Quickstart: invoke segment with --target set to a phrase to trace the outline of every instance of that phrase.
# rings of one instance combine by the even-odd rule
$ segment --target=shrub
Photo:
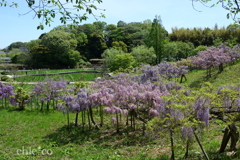
[[[0,73],[3,75],[8,75],[9,73],[9,71],[4,71]]]
[[[138,46],[134,48],[133,49],[131,53],[131,54],[136,60],[139,64],[153,64],[156,60],[156,55],[153,47],[149,48],[143,45],[139,46]]]
[[[1,76],[1,81],[8,81],[10,78],[7,76]]]
[[[110,72],[111,70],[112,72],[120,69],[120,70],[124,69],[123,70],[135,67],[136,65],[136,61],[132,55],[128,53],[123,54],[116,55],[116,57],[115,57],[113,62],[110,68]]]
[[[104,66],[106,66],[106,68],[110,68],[112,65],[116,56],[116,55],[120,55],[125,53],[124,51],[115,49],[114,48],[110,48],[110,49],[105,50],[103,54],[101,55],[104,60]]]

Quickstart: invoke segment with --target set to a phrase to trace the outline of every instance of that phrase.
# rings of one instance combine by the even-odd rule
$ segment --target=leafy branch
[[[102,0],[75,0],[77,1],[69,0],[65,0],[65,4],[63,1],[59,0],[41,0],[37,1],[33,0],[26,0],[27,5],[30,9],[30,10],[23,14],[18,14],[21,15],[25,15],[29,14],[33,12],[34,14],[33,18],[37,18],[36,17],[41,20],[40,24],[37,27],[37,29],[44,29],[45,24],[46,25],[50,26],[56,16],[56,15],[60,15],[59,19],[61,23],[65,24],[68,22],[66,21],[70,21],[74,24],[72,25],[77,25],[88,18],[88,14],[93,16],[96,20],[100,17],[105,17],[101,12],[100,15],[98,15],[94,14],[93,10],[101,10],[94,5],[94,3],[102,3]],[[18,3],[11,2],[13,4],[9,4],[6,0],[2,0],[0,3],[0,6],[9,7],[18,7]],[[79,11],[80,12],[83,11],[80,15]]]

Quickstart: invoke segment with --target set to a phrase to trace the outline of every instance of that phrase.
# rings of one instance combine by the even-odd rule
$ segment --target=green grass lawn
[[[154,157],[159,154],[156,150],[161,149],[156,144],[146,139],[146,137],[140,136],[141,132],[137,132],[127,135],[127,133],[117,134],[111,124],[107,124],[100,130],[93,129],[82,132],[81,128],[72,127],[70,132],[67,131],[66,124],[66,116],[57,111],[42,112],[34,110],[35,111],[11,111],[3,109],[0,112],[0,122],[1,126],[0,133],[1,138],[0,141],[0,159],[74,159],[128,159],[144,159],[144,157]],[[36,155],[26,155],[27,153],[32,152],[36,151]],[[43,150],[51,154],[42,154]],[[71,118],[74,122],[74,116],[72,113]]]
[[[148,134],[143,136],[141,129],[141,124],[137,125],[136,131],[128,130],[123,123],[119,133],[116,133],[115,126],[110,122],[111,116],[106,115],[103,127],[98,130],[93,127],[89,129],[85,125],[85,129],[83,132],[80,117],[79,118],[79,126],[75,128],[73,124],[75,116],[75,114],[70,114],[71,131],[67,131],[67,122],[66,115],[64,115],[60,112],[55,110],[45,111],[40,111],[33,107],[31,110],[29,107],[24,111],[17,111],[12,108],[8,109],[0,109],[0,159],[24,159],[45,160],[49,159],[54,160],[63,160],[68,159],[79,160],[77,159],[86,160],[96,159],[103,160],[143,160],[147,159],[152,160],[165,160],[169,159],[170,153],[170,143],[168,137],[168,132],[154,139],[150,138]],[[226,125],[219,121],[215,120],[210,122],[209,128],[205,130],[205,134],[198,133],[205,149],[211,158],[217,157],[216,156],[221,143],[222,134],[221,130]],[[182,158],[185,153],[185,143],[179,138],[177,133],[175,133],[175,154],[177,159]],[[194,140],[190,146],[189,159],[204,159],[200,148]],[[99,124],[100,122],[98,115],[94,112],[95,121]]]
[[[188,80],[183,83],[184,84],[188,87],[195,89],[197,89],[201,87],[201,83],[204,82],[209,82],[213,85],[215,90],[216,90],[221,86],[234,85],[238,85],[240,82],[240,61],[239,61],[234,64],[232,65],[233,64],[226,65],[223,71],[224,72],[219,73],[218,70],[218,68],[213,69],[212,72],[212,76],[207,78],[206,75],[206,70],[194,70],[190,72],[186,75],[187,79]]]
[[[28,75],[35,74],[43,74],[56,73],[65,72],[80,71],[94,71],[94,70],[90,68],[84,69],[84,68],[82,69],[69,69],[53,70],[28,70],[27,73]],[[22,71],[20,70],[15,73],[18,75],[26,75],[26,71]]]
[[[95,78],[100,77],[103,75],[100,73],[71,73],[69,74],[61,74],[45,76],[25,76],[17,77],[16,76],[15,81],[20,82],[36,82],[43,81],[47,78],[52,78],[57,80],[57,79],[61,78],[63,80],[72,82],[77,81],[94,81]]]

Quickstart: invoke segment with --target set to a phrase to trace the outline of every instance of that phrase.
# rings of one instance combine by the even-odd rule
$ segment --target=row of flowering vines
[[[92,84],[81,82],[75,84],[74,86],[68,87],[67,82],[60,80],[47,79],[43,82],[40,82],[34,86],[31,97],[21,89],[18,89],[16,93],[12,92],[14,88],[10,85],[1,84],[0,89],[0,97],[6,104],[7,98],[13,104],[17,104],[19,108],[24,109],[24,105],[29,102],[34,98],[37,100],[36,103],[40,104],[40,110],[43,110],[45,104],[47,111],[52,104],[53,109],[58,109],[67,115],[68,130],[70,127],[70,112],[75,113],[75,126],[78,126],[79,122],[78,118],[81,114],[81,125],[83,132],[88,125],[89,130],[93,126],[99,129],[104,125],[106,114],[112,114],[111,119],[118,133],[124,126],[136,131],[137,124],[142,124],[142,131],[144,135],[161,132],[168,133],[171,141],[172,155],[174,160],[174,147],[173,134],[177,132],[182,133],[182,138],[186,140],[188,146],[191,139],[195,136],[207,160],[209,159],[200,142],[195,131],[201,130],[205,126],[207,127],[209,122],[211,109],[214,108],[215,113],[228,111],[232,108],[236,108],[237,112],[240,107],[239,88],[231,88],[227,87],[219,89],[219,93],[212,93],[211,85],[206,84],[198,91],[190,91],[172,79],[187,74],[187,68],[183,66],[178,67],[174,64],[163,62],[156,66],[150,66],[146,65],[141,67],[131,74],[117,74],[109,79],[103,78],[95,80]],[[99,116],[99,120],[95,122],[96,116]],[[185,155],[187,156],[188,147]]]
[[[222,67],[226,64],[231,63],[239,59],[240,59],[240,46],[238,45],[237,45],[231,49],[225,44],[223,44],[218,47],[214,47],[214,46],[208,48],[204,51],[199,51],[197,55],[192,57],[189,57],[190,65],[195,68],[199,68],[206,69],[207,71],[207,76],[210,77],[212,68],[218,67],[219,68],[219,72],[222,72],[224,68]]]

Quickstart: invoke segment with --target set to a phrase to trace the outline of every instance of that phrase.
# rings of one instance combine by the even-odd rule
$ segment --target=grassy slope
[[[239,61],[234,64],[225,66],[224,70],[222,73],[218,73],[218,69],[213,69],[212,75],[210,78],[206,78],[206,70],[196,70],[192,71],[187,74],[187,81],[183,83],[185,84],[185,85],[190,87],[191,88],[198,88],[201,86],[201,82],[210,82],[213,84],[215,91],[218,87],[222,86],[233,85],[238,85],[240,82],[240,61]]]

